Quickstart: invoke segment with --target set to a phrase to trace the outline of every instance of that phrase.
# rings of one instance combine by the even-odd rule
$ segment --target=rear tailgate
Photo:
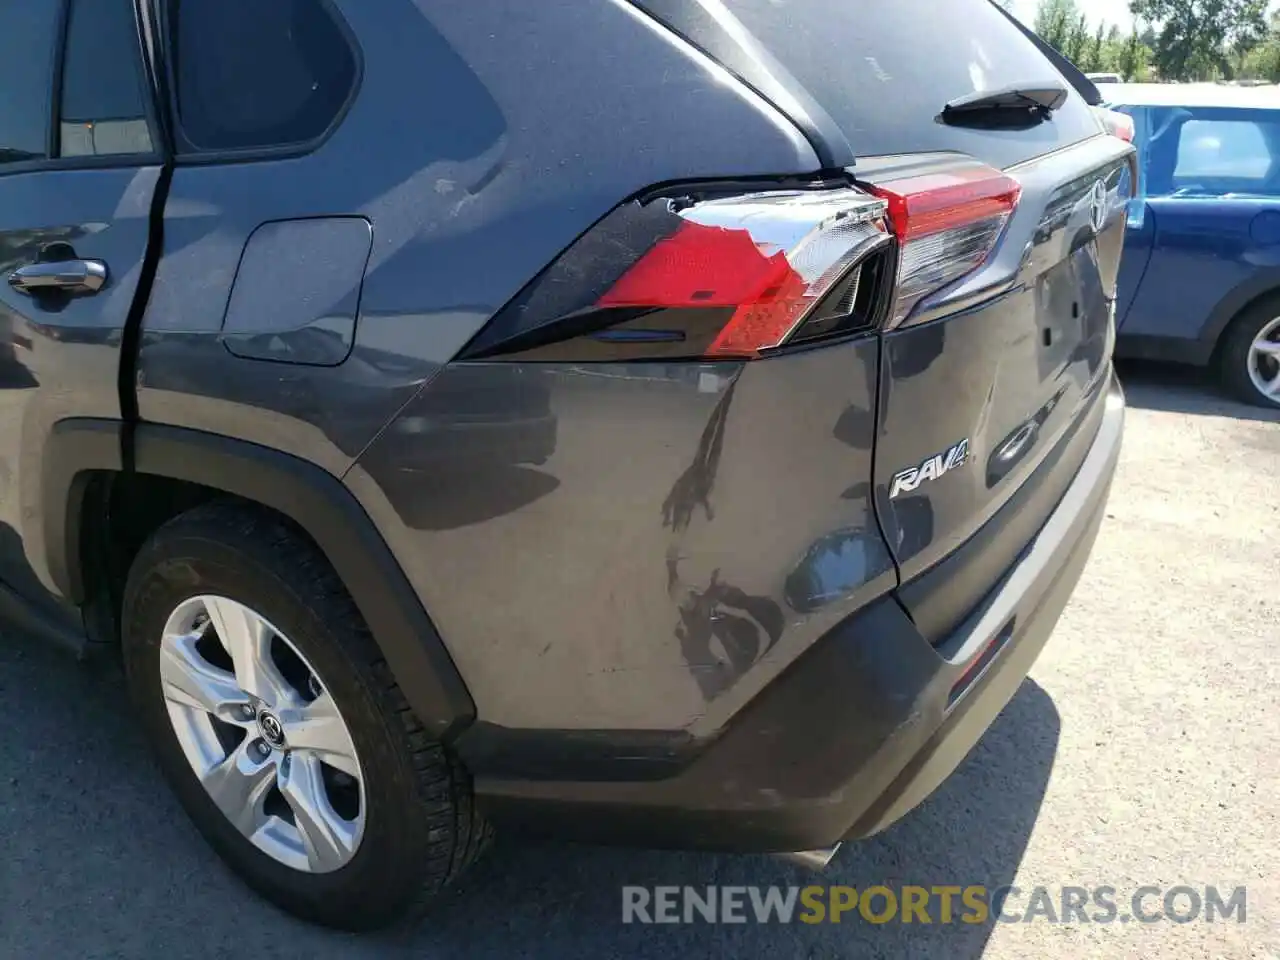
[[[998,246],[983,268],[927,301],[902,326],[883,335],[875,467],[878,514],[900,568],[902,600],[925,636],[940,640],[981,601],[1037,533],[1083,462],[1101,415],[1114,343],[1114,297],[1124,235],[1130,147],[1114,137],[1100,136],[1004,171],[1022,185],[1021,197]],[[947,454],[963,443],[963,462],[947,464]]]
[[[1124,233],[1131,147],[1103,133],[1088,103],[1018,27],[987,0],[639,0],[643,6],[710,52],[785,110],[814,138],[821,156],[857,155],[847,161],[859,182],[876,185],[932,158],[970,157],[1017,180],[1022,193],[996,248],[971,275],[926,297],[897,328],[883,334],[874,467],[877,510],[901,577],[900,597],[924,634],[939,641],[975,608],[1034,537],[1083,461],[1096,425],[1114,341],[1113,304]],[[976,94],[1039,86],[1065,87],[1067,99],[1042,124],[955,126],[939,120],[945,104]],[[790,108],[776,90],[786,91],[796,106]]]

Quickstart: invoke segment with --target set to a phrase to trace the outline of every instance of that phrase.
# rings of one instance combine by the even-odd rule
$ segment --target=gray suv
[[[386,924],[437,892],[477,858],[497,825],[609,843],[829,855],[841,841],[876,833],[911,809],[953,769],[1019,686],[1065,604],[1095,539],[1120,445],[1124,404],[1111,367],[1115,286],[1132,178],[1131,148],[1099,127],[1092,85],[987,0],[856,4],[825,0],[0,0],[0,601],[28,630],[81,651],[119,651],[139,718],[178,797],[207,841],[256,890],[304,918],[355,929]]]

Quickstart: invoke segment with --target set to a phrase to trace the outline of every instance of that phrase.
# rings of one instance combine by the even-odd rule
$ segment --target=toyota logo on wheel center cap
[[[267,743],[276,748],[282,747],[285,742],[284,728],[279,718],[269,711],[263,710],[257,715],[257,723],[262,737]]]

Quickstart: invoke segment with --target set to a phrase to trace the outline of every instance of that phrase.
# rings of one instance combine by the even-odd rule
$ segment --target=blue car
[[[1239,88],[1213,84],[1165,85],[1108,85],[1104,93],[1111,108],[1131,116],[1140,157],[1139,184],[1131,208],[1119,283],[1117,308],[1118,354],[1215,367],[1224,385],[1244,402],[1280,408],[1280,87]]]

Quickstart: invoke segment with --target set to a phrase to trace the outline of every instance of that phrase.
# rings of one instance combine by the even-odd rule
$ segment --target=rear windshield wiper
[[[1040,84],[1036,85],[1013,85],[989,91],[981,91],[953,100],[946,104],[937,120],[948,125],[980,127],[1020,127],[1033,126],[1046,120],[1067,101],[1068,93],[1064,86]]]

